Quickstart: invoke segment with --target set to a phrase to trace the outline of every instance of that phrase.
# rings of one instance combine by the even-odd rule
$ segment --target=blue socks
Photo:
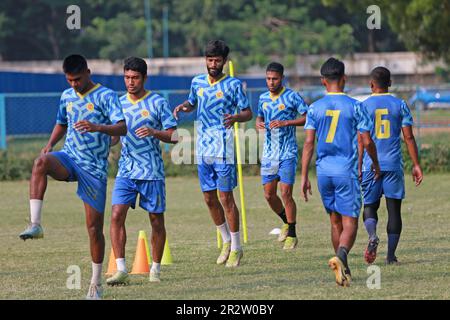
[[[390,260],[394,260],[395,258],[395,252],[400,238],[400,234],[388,234],[388,248],[387,259]]]
[[[367,218],[364,222],[364,224],[369,236],[369,239],[373,239],[376,235],[377,220],[372,218]]]

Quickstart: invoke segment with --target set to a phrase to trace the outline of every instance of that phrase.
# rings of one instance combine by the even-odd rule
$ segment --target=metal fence
[[[51,93],[16,93],[0,94],[0,149],[7,150],[7,139],[20,138],[34,137],[50,134],[55,124],[61,93],[49,92]],[[171,107],[173,108],[187,99],[190,90],[163,90],[159,91],[155,91],[163,96],[168,100]],[[264,88],[251,88],[246,91],[253,110],[256,111],[259,95],[267,89]],[[189,114],[180,114],[180,123],[194,121],[196,114],[194,112]],[[125,92],[117,92],[121,95]]]
[[[54,126],[61,93],[52,93],[22,93],[0,94],[0,149],[7,150],[7,139],[33,137],[50,134]],[[409,86],[392,87],[392,92],[409,102],[414,115],[416,134],[420,145],[422,135],[432,132],[438,132],[443,131],[450,132],[450,87],[442,87],[433,91]],[[173,108],[187,99],[189,90],[162,90],[157,92],[166,98]],[[323,87],[304,87],[300,92],[308,104],[325,94]],[[256,111],[260,94],[267,90],[266,88],[248,88],[246,92],[252,108],[255,113]],[[348,94],[361,98],[371,93],[365,89],[350,89]],[[195,120],[195,112],[180,115],[181,124]],[[117,92],[121,95],[125,92]]]

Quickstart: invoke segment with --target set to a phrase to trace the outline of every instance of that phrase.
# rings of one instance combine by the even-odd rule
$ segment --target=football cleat
[[[281,229],[278,239],[279,242],[284,242],[286,240],[288,233],[289,225],[287,224],[283,224],[283,227],[282,225]]]
[[[218,265],[223,264],[228,260],[230,254],[231,244],[230,242],[225,242],[227,243],[223,243],[222,249],[220,254],[216,262]]]
[[[349,269],[347,275],[346,273],[346,269],[343,262],[337,257],[332,257],[328,262],[329,267],[331,268],[335,275],[335,279],[337,284],[341,286],[346,287],[350,286],[351,278]]]
[[[19,236],[22,240],[33,239],[37,239],[42,238],[44,237],[44,233],[42,227],[38,224],[30,224],[25,231],[22,232]]]
[[[90,284],[88,292],[86,298],[86,300],[101,300],[102,298],[103,293],[103,289],[101,285],[91,284]]]
[[[287,237],[284,243],[283,250],[291,250],[297,247],[298,241],[297,237]]]
[[[394,256],[394,258],[386,258],[385,261],[385,265],[398,265],[401,263],[396,259],[398,258]]]
[[[374,238],[369,240],[369,241],[364,253],[364,260],[367,262],[365,263],[371,264],[375,261],[377,253],[377,249],[379,242],[379,238],[377,237]]]
[[[241,250],[234,250],[232,251],[231,251],[228,259],[226,263],[226,267],[237,267],[240,265],[240,261],[243,256],[243,251]]]
[[[159,282],[161,281],[160,276],[160,272],[152,271],[150,271],[149,280],[151,282]]]
[[[107,285],[113,286],[118,285],[125,285],[129,284],[129,277],[127,272],[119,271],[118,270],[115,274],[106,280]]]

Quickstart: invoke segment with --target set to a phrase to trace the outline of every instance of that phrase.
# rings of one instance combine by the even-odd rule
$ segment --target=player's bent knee
[[[44,173],[46,173],[48,170],[49,165],[49,161],[46,155],[42,155],[35,159],[33,168],[33,172]]]
[[[275,199],[277,195],[276,194],[276,193],[271,192],[268,192],[264,193],[265,198],[267,201],[271,201]]]

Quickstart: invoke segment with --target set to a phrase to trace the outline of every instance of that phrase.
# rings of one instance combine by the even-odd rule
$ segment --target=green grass
[[[449,123],[450,111],[449,109],[434,109],[430,110],[422,111],[416,110],[412,110],[412,113],[414,118],[416,122],[420,120],[421,122],[428,123],[432,122],[431,123],[435,122],[440,123]]]
[[[315,181],[312,200],[306,204],[299,199],[297,185],[295,191],[298,208],[298,224],[299,246],[294,252],[283,252],[281,246],[269,232],[272,228],[280,226],[279,220],[270,210],[265,202],[258,177],[245,178],[245,187],[249,241],[244,247],[244,257],[239,268],[232,270],[214,264],[219,252],[216,246],[216,232],[208,213],[195,178],[167,178],[167,206],[166,221],[169,244],[174,261],[172,265],[162,267],[162,282],[158,284],[149,283],[145,276],[133,276],[130,287],[105,288],[105,299],[400,299],[450,299],[448,271],[450,263],[450,248],[448,244],[448,232],[450,228],[448,192],[450,185],[450,175],[427,175],[421,187],[415,188],[407,176],[407,197],[403,206],[403,234],[397,253],[403,265],[385,267],[382,262],[386,251],[386,212],[384,204],[380,210],[379,233],[382,239],[376,264],[381,267],[381,290],[369,290],[366,285],[368,274],[362,255],[366,242],[365,231],[361,220],[358,238],[349,258],[354,281],[349,289],[335,286],[333,275],[327,266],[327,261],[333,254],[330,241],[328,218],[321,205]],[[28,221],[28,182],[1,182],[0,204],[0,255],[1,259],[0,278],[0,299],[84,299],[91,275],[89,248],[82,203],[75,194],[76,184],[50,181],[44,205],[43,225],[45,230],[45,239],[22,242],[18,237]],[[127,223],[128,238],[127,249],[127,266],[131,268],[139,230],[144,229],[150,234],[149,222],[145,212],[140,209],[129,212]],[[70,265],[80,265],[82,273],[82,290],[66,289],[67,269]],[[110,209],[108,204],[105,220],[106,253],[104,265],[106,270],[110,250],[109,229]]]

